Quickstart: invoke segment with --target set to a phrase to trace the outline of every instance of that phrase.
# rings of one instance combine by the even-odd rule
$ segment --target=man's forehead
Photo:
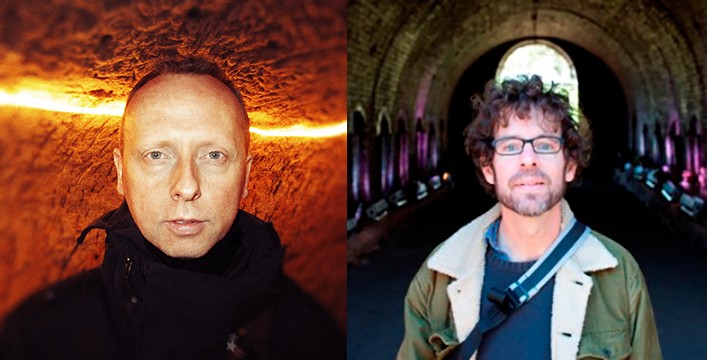
[[[231,91],[220,81],[208,75],[182,74],[164,74],[153,79],[137,91],[127,106],[121,126],[121,137],[139,130],[143,139],[146,131],[153,131],[158,127],[161,132],[168,132],[172,128],[192,129],[198,132],[213,127],[204,125],[213,125],[219,127],[226,134],[235,134],[236,140],[248,144],[248,120],[245,111]]]
[[[526,109],[512,108],[508,107],[501,111],[499,119],[495,125],[495,133],[498,133],[502,129],[508,129],[512,122],[518,122],[523,125],[530,126],[536,125],[546,132],[553,133],[559,133],[561,126],[559,119],[551,114],[544,112],[536,107],[531,107]]]
[[[195,148],[216,146],[228,149],[233,149],[239,152],[243,151],[247,152],[249,147],[249,133],[232,122],[219,121],[213,118],[205,119],[201,122],[193,120],[166,120],[162,118],[157,121],[150,121],[144,118],[139,119],[126,117],[122,133],[122,147],[139,150],[157,146],[169,148]]]
[[[237,98],[225,84],[210,75],[204,74],[163,74],[156,77],[145,84],[135,92],[127,105],[127,110],[136,102],[154,97],[165,98],[169,98],[209,96],[220,98],[229,102],[238,107],[241,107]]]
[[[239,124],[247,126],[248,118],[245,110],[242,104],[233,92],[223,83],[217,79],[207,74],[162,74],[149,81],[135,92],[129,99],[125,111],[125,119],[136,115],[135,113],[165,110],[174,107],[199,106],[228,109],[234,113]]]

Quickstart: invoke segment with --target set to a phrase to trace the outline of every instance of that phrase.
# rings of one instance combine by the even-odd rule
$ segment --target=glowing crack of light
[[[308,121],[303,119],[300,123],[291,126],[278,128],[274,127],[263,129],[251,126],[249,132],[264,136],[283,137],[299,137],[312,138],[333,137],[342,135],[346,135],[347,129],[347,124],[346,120],[339,123],[326,125],[302,125]],[[249,114],[250,123],[267,124],[276,124],[280,122],[270,114],[262,111],[251,111]]]
[[[119,117],[123,115],[125,102],[121,101],[104,102],[91,106],[83,105],[76,96],[58,96],[52,92],[37,90],[23,90],[12,92],[0,90],[0,106],[13,106],[58,112],[77,114],[112,116]],[[294,137],[317,138],[345,135],[347,130],[346,120],[340,123],[329,125],[306,125],[300,124],[279,128],[268,128],[264,129],[251,126],[250,132],[263,136],[274,137]],[[262,112],[254,112],[249,114],[250,119],[258,119],[269,123],[278,122],[271,116]]]
[[[316,127],[309,127],[302,125],[294,125],[289,127],[269,129],[261,129],[251,126],[249,132],[264,136],[289,137],[309,137],[313,138],[332,137],[346,134],[347,128],[347,122],[345,121],[332,125],[328,125]]]
[[[85,106],[79,103],[77,99],[68,96],[61,98],[48,92],[38,91],[23,90],[13,93],[0,90],[0,106],[15,106],[35,109],[77,114],[117,116],[122,116],[123,112],[124,103],[116,101],[91,107]]]

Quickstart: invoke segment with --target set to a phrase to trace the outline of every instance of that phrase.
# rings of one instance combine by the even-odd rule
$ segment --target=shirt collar
[[[487,242],[488,248],[493,254],[498,259],[506,261],[510,261],[510,258],[507,253],[502,250],[499,244],[498,236],[501,217],[499,217],[488,227],[485,234],[485,238]]]

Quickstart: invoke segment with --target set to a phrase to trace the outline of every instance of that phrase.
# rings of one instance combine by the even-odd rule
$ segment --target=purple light
[[[364,146],[362,137],[355,135],[354,137],[353,152],[354,160],[352,163],[352,194],[355,201],[366,201],[370,200],[370,184],[368,164],[368,152]]]
[[[690,189],[690,184],[689,180],[692,174],[691,171],[687,170],[684,170],[682,173],[682,180],[680,183],[680,185],[683,189],[688,190]]]
[[[398,175],[401,182],[401,185],[405,187],[409,181],[409,148],[407,135],[404,130],[397,135],[399,148],[398,149]]]
[[[418,120],[416,127],[416,134],[417,176],[424,178],[427,172],[427,165],[428,143],[428,139],[427,135],[423,129],[421,119]]]
[[[425,71],[421,78],[415,105],[415,118],[423,118],[426,108],[428,95],[431,87],[433,75],[434,75],[435,71],[434,67],[428,67]]]
[[[642,156],[647,155],[648,148],[647,144],[648,128],[646,124],[644,124],[642,128],[642,130],[638,135],[639,141],[638,146],[639,154]]]
[[[366,148],[364,139],[365,129],[365,120],[361,111],[355,111],[353,122],[354,133],[350,135],[352,150],[351,188],[353,200],[358,202],[369,199],[370,195],[369,176],[369,166],[368,152]]]
[[[352,196],[354,200],[358,202],[360,199],[360,163],[358,160],[360,157],[360,145],[358,140],[358,136],[353,136],[352,143],[352,155],[354,159],[352,162],[351,177],[351,186]]]
[[[437,138],[434,125],[431,122],[430,127],[429,145],[430,151],[430,166],[433,171],[437,170],[439,159],[439,152]]]
[[[691,151],[693,163],[693,168],[694,172],[698,172],[697,171],[700,167],[700,160],[701,154],[699,141],[698,141],[697,137],[694,137],[693,142],[692,151]]]
[[[664,141],[666,156],[666,163],[671,166],[676,164],[674,145],[671,132],[667,132]]]
[[[390,160],[388,164],[387,171],[387,181],[386,192],[388,192],[392,190],[394,185],[394,177],[395,179],[394,172],[394,168],[393,159]]]
[[[431,164],[430,164],[432,169],[437,169],[439,161],[439,151],[437,146],[437,142],[435,138],[433,138],[433,144],[430,145],[431,154],[430,156]]]
[[[394,170],[393,172],[394,153],[391,142],[391,136],[387,127],[382,129],[380,137],[381,145],[381,190],[386,196],[393,186],[393,178]]]
[[[371,201],[370,182],[370,173],[368,165],[368,152],[365,148],[362,152],[360,160],[361,162],[361,176],[360,178],[362,182],[362,186],[363,200],[367,201]]]

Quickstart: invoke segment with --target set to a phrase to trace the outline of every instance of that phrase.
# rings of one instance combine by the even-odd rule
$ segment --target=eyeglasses
[[[534,152],[537,154],[554,154],[559,152],[562,148],[564,141],[561,137],[545,135],[541,135],[531,139],[524,139],[516,137],[506,137],[497,139],[492,141],[491,144],[494,148],[496,153],[503,156],[514,155],[521,154],[526,143],[530,143]]]

